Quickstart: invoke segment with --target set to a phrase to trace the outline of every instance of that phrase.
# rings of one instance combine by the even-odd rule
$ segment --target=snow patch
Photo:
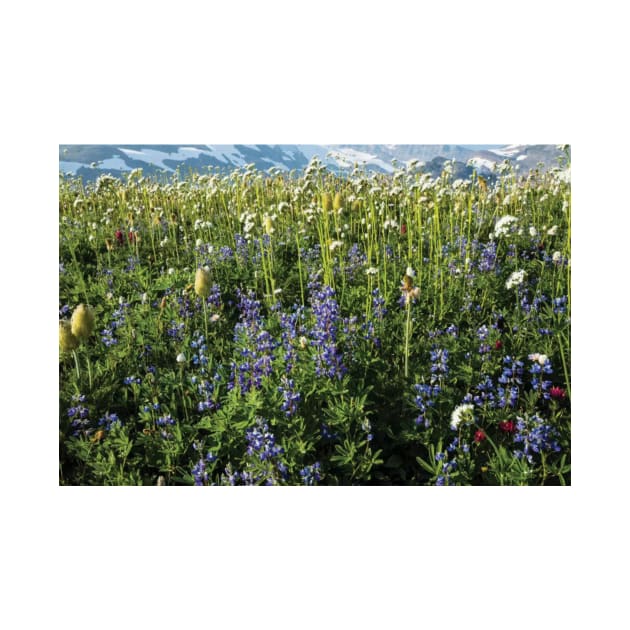
[[[166,170],[170,171],[174,170],[164,164],[164,159],[178,159],[179,153],[168,153],[153,149],[147,148],[140,150],[121,148],[117,149],[131,159],[154,165]],[[184,157],[179,157],[180,160],[187,159]]]
[[[392,172],[395,170],[393,166],[387,163],[373,155],[350,148],[342,148],[331,151],[331,155],[338,165],[344,167],[352,167],[356,163],[362,163],[377,166],[386,171],[387,172]]]
[[[469,160],[469,164],[479,169],[484,169],[490,171],[496,166],[496,162],[491,160],[479,157],[474,157]]]
[[[489,151],[503,157],[512,157],[516,154],[520,153],[523,149],[523,145],[508,145],[497,149],[489,149]]]
[[[97,164],[97,168],[101,170],[111,170],[126,171],[130,171],[133,169],[127,165],[121,157],[117,156],[102,161]]]
[[[208,155],[224,163],[232,162],[238,166],[243,166],[247,163],[242,155],[234,145],[206,145],[209,150]]]

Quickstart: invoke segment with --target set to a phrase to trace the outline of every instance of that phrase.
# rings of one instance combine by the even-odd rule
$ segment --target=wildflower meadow
[[[249,166],[227,172],[175,173],[158,181],[134,169],[123,179],[103,174],[92,184],[61,174],[59,184],[59,485],[569,485],[571,481],[571,250],[570,152],[569,148],[555,167],[522,173],[505,161],[491,177],[454,179],[449,161],[438,178],[425,174],[419,164],[398,165],[392,174],[378,174],[357,166],[344,174],[331,172],[315,159],[303,172],[259,171]]]

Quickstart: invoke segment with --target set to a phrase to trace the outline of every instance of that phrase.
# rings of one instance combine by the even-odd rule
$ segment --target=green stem
[[[72,354],[74,358],[75,366],[77,376],[77,380],[79,383],[79,387],[80,385],[80,369],[77,355],[76,350],[72,350]]]
[[[208,342],[208,326],[207,307],[206,298],[202,296],[201,299],[202,299],[203,309],[204,319],[205,337],[206,345]]]
[[[409,345],[409,341],[411,333],[411,300],[409,295],[407,295],[407,302],[406,306],[407,314],[406,320],[405,339],[405,360],[404,375],[406,379],[408,376],[408,367]]]

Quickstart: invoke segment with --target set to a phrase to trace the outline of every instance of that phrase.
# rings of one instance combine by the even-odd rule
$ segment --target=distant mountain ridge
[[[474,170],[491,177],[496,166],[506,160],[518,165],[523,174],[542,163],[546,169],[558,165],[558,158],[564,153],[555,145],[385,145],[204,145],[200,144],[174,145],[59,145],[59,171],[81,177],[87,183],[106,173],[122,178],[133,169],[141,168],[146,176],[167,176],[179,169],[182,176],[191,171],[206,173],[210,167],[226,171],[250,164],[262,171],[276,170],[280,172],[301,171],[316,157],[331,170],[342,172],[357,165],[371,171],[390,173],[397,167],[415,161],[422,164],[423,171],[438,176],[446,160],[454,160],[453,177],[468,178]]]

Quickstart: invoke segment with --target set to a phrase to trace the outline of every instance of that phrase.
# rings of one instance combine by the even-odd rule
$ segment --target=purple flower
[[[315,318],[315,322],[310,334],[311,338],[311,345],[317,349],[314,357],[316,364],[316,376],[341,379],[346,371],[343,361],[341,352],[336,346],[337,330],[340,323],[339,308],[335,297],[335,291],[330,286],[325,286],[311,294],[311,305],[313,314]]]

